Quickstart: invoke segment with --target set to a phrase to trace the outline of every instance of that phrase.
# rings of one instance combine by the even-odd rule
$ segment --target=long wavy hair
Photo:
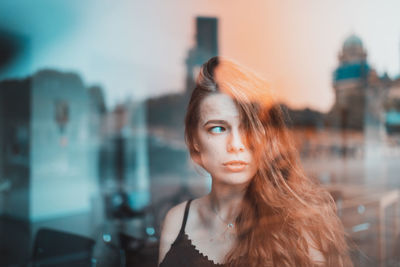
[[[213,57],[201,67],[188,107],[185,122],[185,140],[192,158],[199,155],[194,146],[200,115],[200,106],[203,100],[211,94],[223,93],[231,96],[239,111],[243,130],[249,148],[258,162],[258,170],[247,187],[235,225],[237,240],[225,259],[231,266],[240,266],[243,261],[249,266],[316,266],[310,254],[310,245],[324,256],[323,266],[352,266],[342,224],[337,216],[335,203],[328,192],[306,176],[301,166],[298,153],[294,146],[285,122],[284,115],[267,83],[252,71],[229,60],[218,57]]]

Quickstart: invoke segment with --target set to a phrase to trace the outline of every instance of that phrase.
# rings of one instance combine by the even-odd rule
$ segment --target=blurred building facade
[[[96,117],[96,111],[91,110],[89,90],[85,87],[80,77],[72,73],[66,73],[50,70],[42,70],[23,80],[5,80],[0,83],[0,116],[1,120],[0,135],[1,144],[0,159],[0,165],[1,179],[10,182],[10,187],[3,195],[3,206],[1,210],[3,215],[29,221],[37,221],[89,211],[90,207],[90,198],[97,187],[98,137],[98,125],[90,124],[90,119]]]
[[[367,53],[364,48],[361,39],[354,35],[352,35],[346,39],[338,56],[339,65],[334,72],[333,77],[333,86],[335,94],[335,100],[334,105],[330,110],[329,115],[332,126],[345,129],[353,129],[362,130],[364,126],[365,97],[368,84],[368,75],[370,75],[371,69],[367,61]]]
[[[191,94],[195,85],[195,81],[198,71],[202,64],[212,57],[218,55],[218,19],[214,17],[197,17],[196,20],[195,46],[189,50],[185,63],[186,66],[185,89],[183,93],[171,94],[167,94],[160,97],[149,99],[146,104],[148,109],[147,116],[147,120],[150,130],[159,127],[171,129],[175,132],[177,128],[182,128],[186,108]],[[182,136],[183,131],[180,131]]]
[[[391,134],[397,132],[398,128],[400,129],[400,117],[397,113],[400,109],[400,95],[398,92],[399,82],[399,78],[392,79],[386,74],[379,76],[375,70],[369,63],[367,59],[367,53],[360,38],[355,35],[350,35],[344,42],[341,50],[338,55],[339,65],[333,73],[333,85],[335,96],[335,101],[333,106],[326,116],[326,124],[332,128],[350,130],[362,131],[366,133],[374,128],[381,132],[381,134]]]

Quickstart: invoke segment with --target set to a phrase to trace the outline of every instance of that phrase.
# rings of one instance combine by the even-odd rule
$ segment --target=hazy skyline
[[[98,84],[105,88],[107,104],[111,106],[128,97],[141,99],[149,96],[184,90],[185,61],[188,51],[194,44],[194,24],[196,16],[214,16],[219,18],[219,34],[220,54],[233,59],[255,70],[270,81],[283,100],[296,109],[307,106],[326,112],[333,103],[332,73],[338,64],[337,56],[345,39],[353,33],[360,37],[368,54],[368,62],[382,75],[386,70],[391,77],[398,76],[400,60],[400,23],[397,18],[400,5],[399,1],[355,0],[341,1],[298,0],[268,1],[262,0],[242,1],[220,0],[188,1],[171,0],[133,1],[59,1],[41,0],[37,1],[5,0],[0,3],[0,29],[14,34],[26,40],[27,48],[19,53],[11,67],[1,77],[22,77],[44,68],[51,68],[79,73],[87,86]]]

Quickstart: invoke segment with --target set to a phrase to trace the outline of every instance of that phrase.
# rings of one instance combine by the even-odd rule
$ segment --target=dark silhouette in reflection
[[[58,231],[56,230],[43,228],[38,231],[35,238],[33,250],[32,261],[32,266],[51,267],[65,267],[74,266],[89,267],[93,266],[95,262],[92,261],[93,248],[95,244],[94,240],[80,236],[75,234]]]
[[[0,77],[2,77],[2,72],[6,70],[13,63],[17,60],[19,56],[27,50],[27,40],[21,36],[19,36],[15,33],[4,30],[0,28]]]

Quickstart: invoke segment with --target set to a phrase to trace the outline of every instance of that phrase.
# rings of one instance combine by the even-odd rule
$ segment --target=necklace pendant
[[[228,225],[228,228],[233,228],[234,226],[234,224],[232,223],[228,223],[227,227]]]

